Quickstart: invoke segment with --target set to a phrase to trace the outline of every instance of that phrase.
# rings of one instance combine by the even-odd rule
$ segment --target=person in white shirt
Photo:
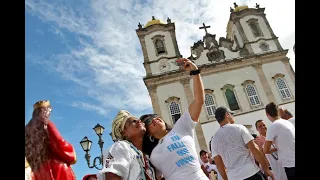
[[[287,180],[287,176],[286,175],[285,170],[281,165],[278,160],[278,153],[276,152],[270,154],[266,154],[266,158],[268,159],[270,166],[271,169],[275,177],[275,180]],[[259,137],[258,135],[255,140],[256,143],[263,152],[263,147],[265,143],[265,139],[267,131],[267,129],[266,125],[263,120],[257,120],[255,124],[256,129],[259,133]],[[275,149],[275,145],[273,144],[272,145]]]
[[[273,149],[271,147],[273,142],[275,144],[278,155],[278,160],[282,166],[285,170],[288,180],[295,179],[295,129],[294,125],[290,122],[286,120],[280,118],[280,111],[278,106],[273,102],[267,104],[265,109],[267,117],[272,123],[268,129],[264,147],[263,152],[267,154],[273,153]]]
[[[274,180],[274,175],[269,169],[265,157],[255,144],[253,137],[245,126],[237,124],[233,124],[234,122],[233,111],[225,107],[221,106],[215,110],[215,117],[219,124],[221,128],[216,132],[212,139],[211,146],[212,152],[212,156],[217,167],[223,179],[234,180],[265,180],[264,176],[260,169],[255,162],[254,158],[260,163],[264,170],[266,176],[270,177]]]
[[[201,150],[199,154],[200,154],[200,164],[204,166],[206,169],[206,171],[210,173],[212,171],[216,172],[218,177],[217,176],[217,180],[223,180],[215,164],[212,164],[210,161],[209,155],[206,150]]]
[[[203,84],[201,79],[200,72],[197,67],[192,61],[185,58],[177,60],[177,63],[181,64],[186,71],[190,71],[190,75],[192,76],[194,89],[194,100],[189,107],[184,113],[176,122],[171,131],[167,130],[165,121],[156,114],[149,114],[141,116],[140,119],[146,124],[148,135],[149,133],[151,139],[158,139],[159,141],[158,145],[154,147],[150,157],[151,162],[155,167],[159,173],[163,174],[164,180],[208,180],[208,177],[206,176],[201,168],[195,146],[194,133],[195,126],[199,122],[199,118],[204,102],[204,91]]]
[[[99,180],[151,180],[155,180],[155,172],[149,162],[149,156],[142,152],[143,146],[143,141],[146,130],[145,125],[138,119],[134,117],[127,111],[121,110],[117,115],[112,124],[112,137],[115,142],[108,150],[104,152],[103,160],[104,162],[104,167],[98,172],[97,176]]]

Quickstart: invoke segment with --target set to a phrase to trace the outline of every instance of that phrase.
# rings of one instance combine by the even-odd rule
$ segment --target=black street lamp
[[[100,148],[100,151],[101,155],[94,158],[93,164],[91,167],[90,162],[90,160],[91,156],[89,152],[91,148],[92,142],[93,141],[89,140],[86,136],[80,141],[80,144],[82,148],[85,152],[85,158],[87,162],[89,168],[95,168],[99,170],[103,169],[102,168],[103,166],[103,147],[104,141],[102,140],[103,130],[104,132],[104,127],[99,124],[98,124],[93,128],[97,135],[98,135],[99,139],[98,144]],[[96,162],[96,161],[99,160],[99,164],[97,164],[102,166],[100,169],[97,165]]]

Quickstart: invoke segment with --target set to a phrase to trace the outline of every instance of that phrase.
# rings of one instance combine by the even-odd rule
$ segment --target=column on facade
[[[149,93],[152,103],[154,113],[160,115],[161,117],[161,111],[158,98],[157,93],[157,85],[149,85],[148,88]]]
[[[292,81],[294,84],[295,86],[295,76],[294,71],[290,63],[288,58],[283,59],[282,61],[284,64],[286,68],[286,69],[288,72],[292,80]]]
[[[263,89],[267,96],[269,102],[276,102],[270,86],[264,73],[262,68],[262,64],[255,64],[254,67],[259,77],[259,79],[262,85]]]
[[[195,129],[196,135],[198,139],[198,144],[199,142],[200,149],[207,150],[208,148],[205,139],[202,127],[200,122],[196,125]],[[188,104],[190,105],[193,101],[193,95],[190,86],[190,78],[184,78],[186,79],[181,79],[180,82],[183,86],[184,90],[187,100]]]

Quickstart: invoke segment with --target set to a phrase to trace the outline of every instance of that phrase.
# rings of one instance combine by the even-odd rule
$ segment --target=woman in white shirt
[[[158,139],[159,142],[152,151],[150,160],[160,174],[162,174],[166,180],[208,180],[208,178],[201,169],[198,157],[196,152],[194,140],[194,128],[199,121],[199,117],[204,103],[204,90],[202,81],[200,75],[200,71],[194,63],[187,59],[179,59],[176,63],[180,63],[186,71],[190,71],[192,77],[194,89],[194,100],[190,105],[188,109],[176,122],[171,131],[167,129],[165,121],[156,114],[143,115],[140,119],[144,122],[147,128],[147,132],[151,139]]]

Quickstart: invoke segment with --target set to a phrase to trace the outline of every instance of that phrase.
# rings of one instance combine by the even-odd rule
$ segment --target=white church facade
[[[208,150],[208,144],[214,134],[220,126],[214,117],[214,110],[220,106],[225,106],[236,112],[235,117],[236,123],[245,125],[252,133],[256,133],[254,123],[259,119],[264,119],[266,123],[270,125],[265,114],[264,107],[270,102],[274,102],[288,109],[294,116],[295,112],[295,75],[287,56],[288,51],[282,48],[267,19],[263,9],[258,5],[254,8],[235,5],[234,9],[231,9],[230,18],[227,24],[227,33],[226,38],[222,37],[217,41],[215,35],[207,32],[205,24],[203,28],[206,32],[205,36],[191,47],[191,54],[189,58],[200,68],[205,90],[205,104],[201,113],[200,122],[196,127],[195,134],[196,148],[198,152],[202,149]],[[168,18],[166,24],[154,18],[144,26],[139,23],[136,32],[140,41],[144,58],[144,65],[146,72],[144,81],[150,95],[154,111],[172,126],[187,109],[189,104],[193,101],[193,90],[192,79],[188,73],[182,70],[175,64],[175,60],[181,57],[175,34],[175,24]]]

